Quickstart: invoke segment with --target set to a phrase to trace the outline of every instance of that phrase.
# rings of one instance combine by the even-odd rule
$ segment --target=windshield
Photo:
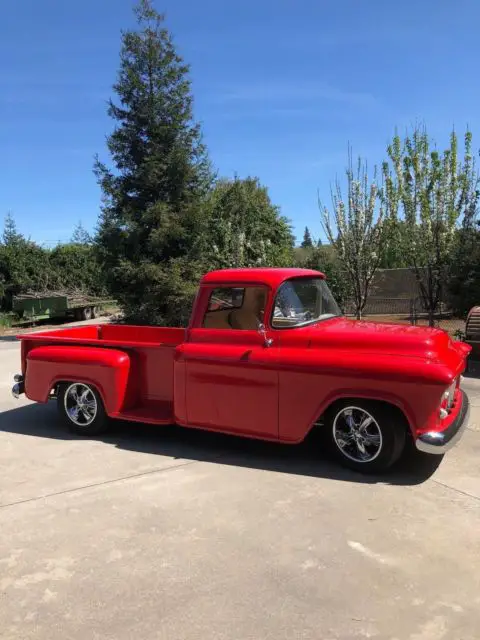
[[[320,278],[306,278],[302,277],[289,280],[282,284],[278,291],[275,299],[273,316],[271,324],[273,328],[291,328],[333,317],[342,315],[336,302],[325,281]]]

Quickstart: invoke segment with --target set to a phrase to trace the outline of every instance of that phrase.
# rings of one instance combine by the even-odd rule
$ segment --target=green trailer
[[[62,319],[88,320],[97,316],[105,306],[113,303],[113,301],[91,296],[61,294],[55,293],[48,293],[46,294],[24,294],[13,297],[12,305],[12,309],[23,322],[30,322],[51,319]]]

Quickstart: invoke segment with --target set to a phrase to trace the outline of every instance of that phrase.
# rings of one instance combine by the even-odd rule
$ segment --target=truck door
[[[209,298],[204,305],[205,310],[197,325],[191,328],[188,341],[182,345],[182,357],[185,363],[185,383],[187,417],[188,425],[274,439],[278,438],[278,347],[273,344],[265,347],[265,340],[258,330],[258,322],[263,322],[269,290],[266,286],[223,286],[210,289],[203,293]]]

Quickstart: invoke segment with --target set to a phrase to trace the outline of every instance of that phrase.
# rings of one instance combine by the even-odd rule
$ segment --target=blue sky
[[[179,51],[191,66],[196,118],[201,121],[212,161],[221,175],[255,175],[269,187],[271,198],[292,221],[298,237],[307,224],[316,236],[321,235],[316,191],[329,204],[329,183],[344,172],[348,143],[372,165],[383,160],[385,147],[397,126],[400,132],[416,121],[424,121],[439,145],[443,145],[453,124],[460,133],[468,125],[474,134],[474,147],[480,146],[480,101],[478,29],[480,10],[479,0],[432,0],[393,2],[385,0],[244,0],[235,3],[222,0],[156,0],[156,7],[165,13]],[[106,160],[105,137],[111,126],[105,108],[117,71],[121,29],[132,25],[131,0],[2,0],[0,14],[0,216],[11,210],[21,231],[43,244],[69,239],[77,220],[92,230],[98,216],[100,193],[91,170],[95,152]]]

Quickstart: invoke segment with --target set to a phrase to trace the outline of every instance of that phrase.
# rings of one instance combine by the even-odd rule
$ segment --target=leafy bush
[[[448,284],[449,302],[454,312],[460,317],[464,317],[473,306],[480,305],[480,231],[473,229],[462,229],[457,234]]]
[[[52,273],[52,280],[56,283],[56,288],[71,291],[79,291],[90,294],[101,295],[105,294],[105,279],[99,264],[96,250],[94,246],[90,244],[84,244],[71,243],[59,245],[49,252],[49,260]]]
[[[0,313],[0,331],[11,327],[14,321],[15,317],[13,314],[7,313]]]
[[[83,244],[79,242],[73,242],[57,246],[52,250],[44,248],[25,238],[17,232],[13,218],[8,215],[0,247],[0,310],[7,311],[11,310],[13,296],[32,290],[39,293],[58,290],[79,291],[88,294],[103,294],[105,290],[105,278],[99,263],[95,246],[88,241]]]

